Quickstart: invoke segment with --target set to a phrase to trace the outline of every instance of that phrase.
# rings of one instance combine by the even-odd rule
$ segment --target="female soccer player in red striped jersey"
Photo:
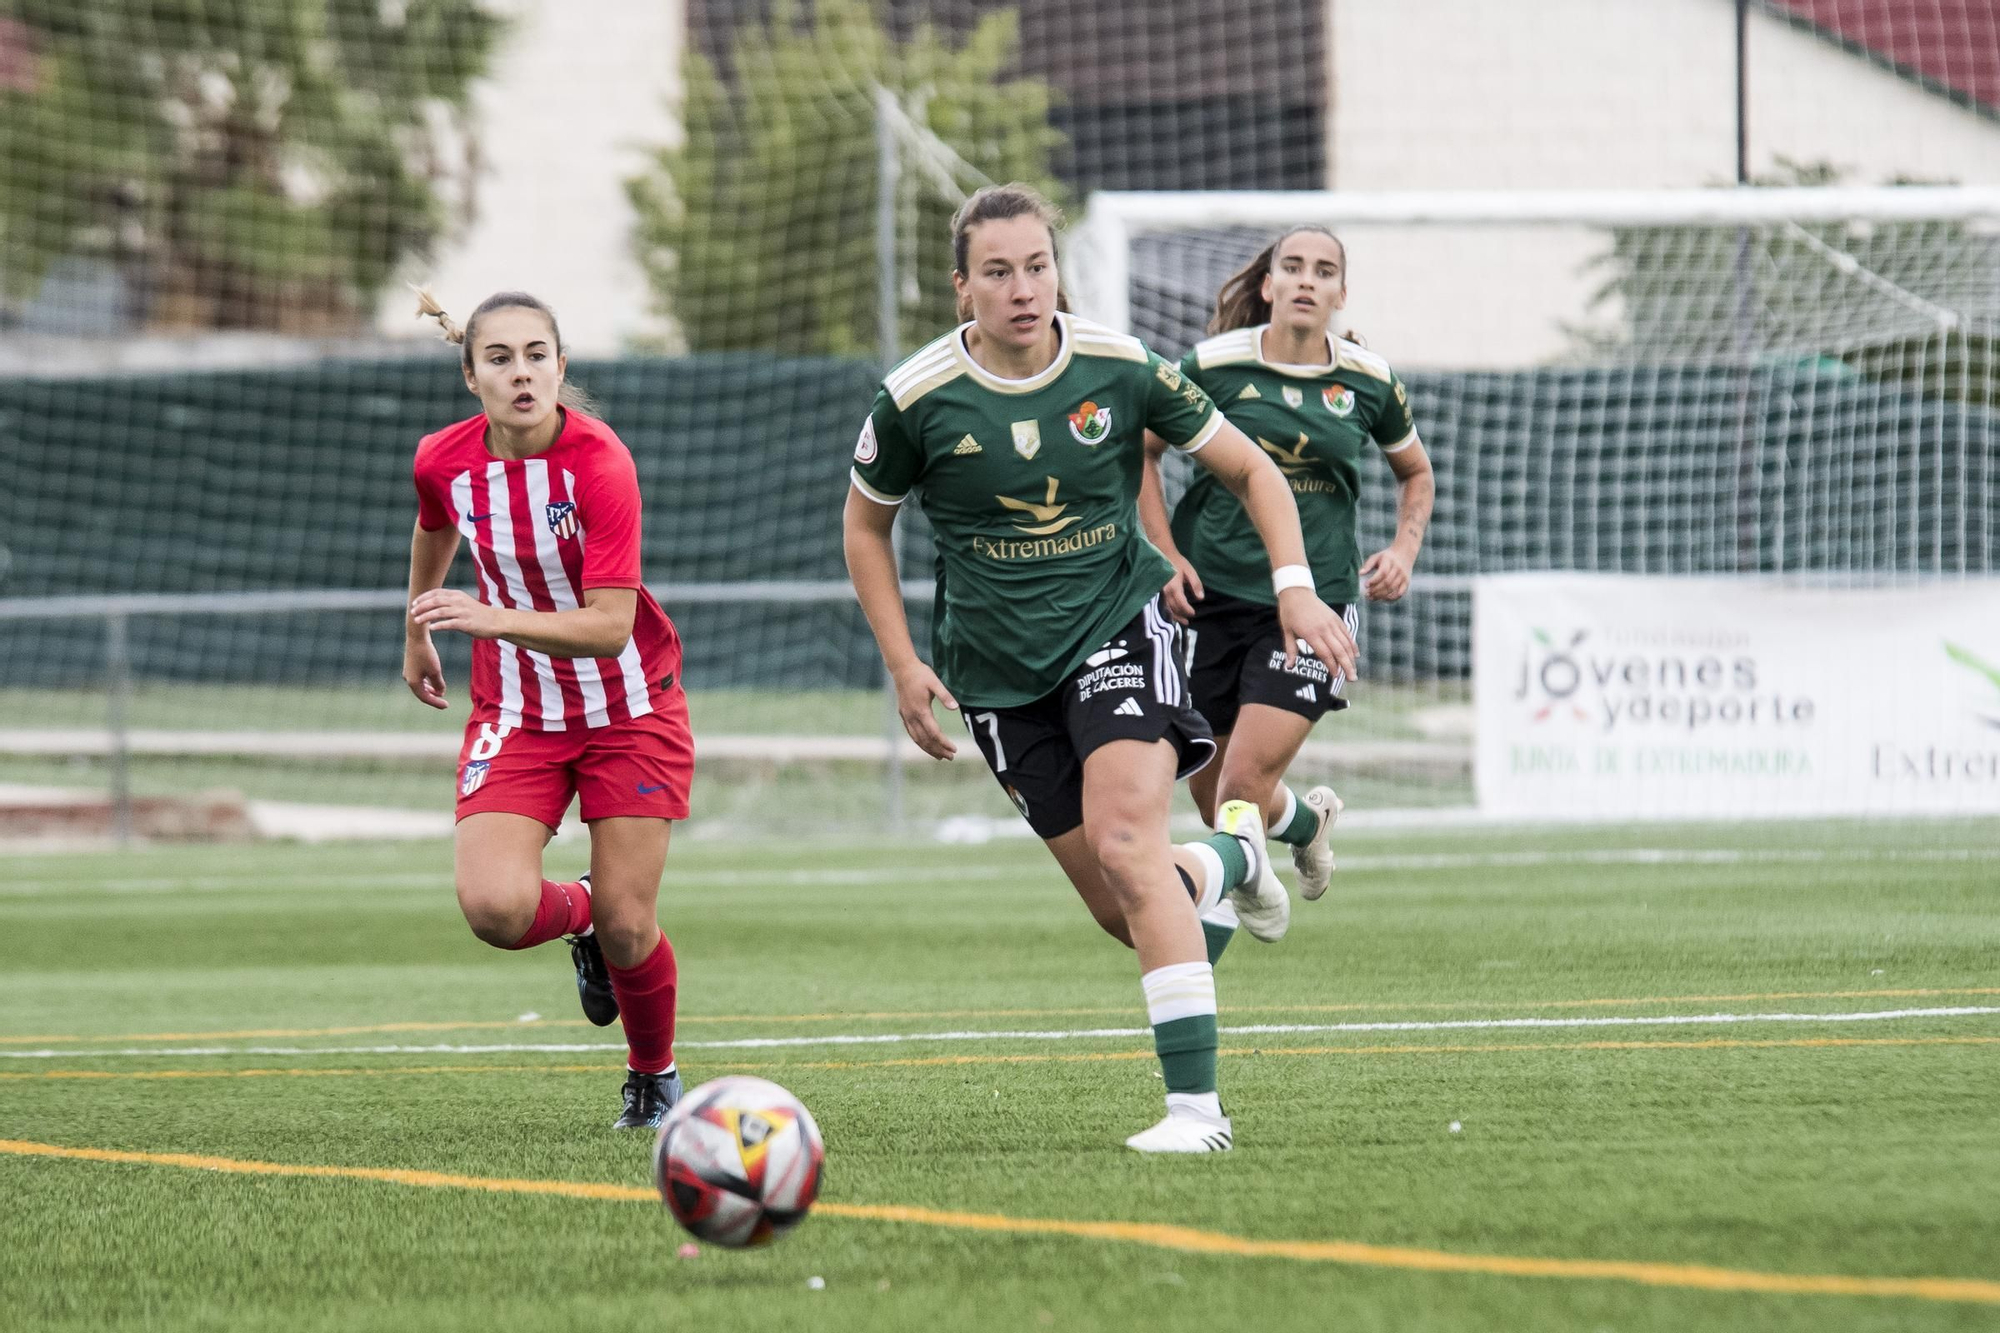
[[[677,632],[640,578],[640,494],[631,455],[607,424],[582,412],[564,382],[566,362],[553,312],[530,294],[505,292],[487,298],[460,329],[426,293],[420,311],[438,319],[448,341],[461,344],[463,377],[484,411],[422,439],[414,463],[419,512],[412,544],[404,679],[417,698],[436,709],[449,706],[433,632],[454,631],[474,638],[470,715],[460,756],[455,857],[457,900],[475,935],[498,948],[523,949],[568,936],[585,1015],[600,1027],[621,1018],[630,1051],[619,1128],[656,1127],[681,1094],[672,1052],[677,984],[676,957],[657,920],[656,900],[673,821],[687,817],[693,755]],[[573,884],[542,879],[542,852],[574,795],[591,834],[591,871]],[[461,538],[471,547],[480,596],[442,587]]]

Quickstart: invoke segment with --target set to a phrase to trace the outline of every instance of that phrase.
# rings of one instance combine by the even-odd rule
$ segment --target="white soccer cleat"
[[[1244,801],[1225,802],[1218,812],[1218,830],[1235,836],[1243,846],[1250,863],[1250,873],[1246,882],[1228,891],[1228,899],[1235,905],[1241,924],[1254,938],[1267,943],[1282,939],[1289,927],[1290,899],[1287,890],[1272,868],[1261,811],[1255,803]]]
[[[1292,858],[1298,877],[1301,894],[1308,901],[1317,900],[1325,892],[1335,867],[1335,861],[1329,845],[1329,835],[1345,805],[1330,786],[1321,785],[1311,789],[1303,798],[1306,805],[1318,815],[1319,823],[1312,840],[1308,844],[1292,848]]]
[[[1228,1151],[1232,1146],[1232,1128],[1228,1118],[1215,1119],[1193,1112],[1171,1112],[1153,1127],[1126,1139],[1126,1147],[1142,1153],[1204,1153]]]

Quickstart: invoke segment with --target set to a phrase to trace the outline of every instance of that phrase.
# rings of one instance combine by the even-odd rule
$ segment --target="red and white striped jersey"
[[[616,658],[559,658],[499,640],[475,640],[471,688],[473,720],[554,732],[573,726],[600,727],[653,712],[661,696],[678,685],[682,651],[674,625],[645,588],[641,576],[641,505],[634,463],[628,450],[605,422],[568,410],[555,444],[536,456],[517,460],[495,459],[485,448],[486,416],[475,416],[422,439],[414,468],[421,526],[429,532],[454,525],[466,540],[476,569],[481,601],[501,607],[549,612],[577,609],[589,588],[635,588],[638,600],[632,638]]]

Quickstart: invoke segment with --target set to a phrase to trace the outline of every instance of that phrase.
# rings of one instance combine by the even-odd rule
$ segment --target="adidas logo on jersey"
[[[1239,401],[1243,400],[1260,399],[1261,395],[1254,384],[1246,384],[1237,397]]]
[[[983,453],[983,449],[971,435],[967,434],[958,442],[953,451],[954,456],[960,456],[975,455]]]
[[[1119,715],[1142,717],[1144,712],[1136,699],[1128,697],[1114,710],[1114,714]]]
[[[1317,702],[1317,697],[1315,685],[1308,684],[1295,691],[1295,697],[1308,702]]]

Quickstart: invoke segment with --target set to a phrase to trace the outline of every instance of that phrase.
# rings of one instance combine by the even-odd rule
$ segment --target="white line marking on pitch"
[[[1689,865],[1986,862],[2000,859],[2000,848],[1913,848],[1908,850],[1619,848],[1564,851],[1507,851],[1423,854],[1343,855],[1340,865],[1351,871],[1442,871],[1541,867],[1568,864],[1654,866]],[[952,881],[1000,879],[1035,874],[1035,866],[938,866],[769,871],[668,871],[667,887],[791,887],[865,885],[893,882],[948,883]],[[0,887],[0,898],[55,894],[268,891],[274,887],[271,876],[191,875],[178,877],[89,880],[25,879]],[[282,886],[339,887],[347,891],[378,891],[448,885],[451,872],[444,868],[434,873],[286,874]]]
[[[1227,1026],[1218,1029],[1222,1035],[1252,1035],[1720,1025],[1767,1023],[1849,1023],[2000,1015],[2000,1006],[1958,1006],[1860,1012],[1561,1017]],[[142,1049],[0,1050],[0,1058],[28,1059],[258,1055],[556,1053],[625,1050],[623,1043],[506,1043],[498,1044],[428,1044],[316,1047],[230,1046]],[[1002,1030],[883,1034],[845,1034],[676,1042],[677,1049],[723,1050],[980,1041],[1054,1041],[1149,1036],[1149,1027],[1064,1030]]]
[[[446,890],[452,881],[448,866],[434,873],[286,875],[278,882],[270,876],[201,876],[117,879],[100,881],[43,879],[17,881],[0,888],[0,897],[95,893],[130,894],[189,892],[262,892],[307,886],[352,891],[382,891],[428,887]],[[792,887],[866,885],[895,882],[946,883],[951,881],[999,879],[1024,873],[1018,869],[1001,866],[938,866],[752,871],[669,871],[665,887]]]
[[[1526,868],[1554,865],[1692,865],[1865,863],[1870,862],[1965,862],[2000,860],[2000,848],[1924,848],[1896,851],[1801,849],[1756,850],[1669,848],[1627,848],[1565,851],[1534,851],[1342,856],[1340,864],[1343,869],[1379,871]]]

